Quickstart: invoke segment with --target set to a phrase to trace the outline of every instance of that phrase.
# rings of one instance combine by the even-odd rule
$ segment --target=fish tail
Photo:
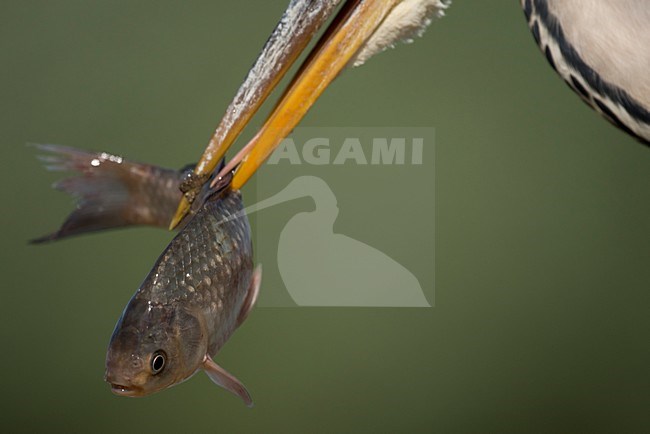
[[[33,145],[46,154],[38,156],[45,166],[50,171],[72,172],[76,174],[54,183],[53,187],[74,197],[76,206],[57,231],[30,241],[33,243],[41,243],[60,239],[79,234],[135,225],[147,225],[167,228],[182,194],[178,189],[184,172],[125,160],[121,157],[103,152],[91,152],[64,146],[48,144]]]

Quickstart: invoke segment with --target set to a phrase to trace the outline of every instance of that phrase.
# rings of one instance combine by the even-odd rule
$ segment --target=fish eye
[[[165,353],[160,350],[155,352],[152,356],[150,366],[151,364],[151,370],[154,375],[160,373],[164,368],[166,361]]]

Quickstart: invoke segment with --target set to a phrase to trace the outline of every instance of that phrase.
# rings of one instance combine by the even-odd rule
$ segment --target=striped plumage
[[[581,98],[599,113],[619,128],[650,146],[650,24],[650,3],[645,0],[620,0],[613,2],[598,0],[520,0],[535,40],[552,67]]]

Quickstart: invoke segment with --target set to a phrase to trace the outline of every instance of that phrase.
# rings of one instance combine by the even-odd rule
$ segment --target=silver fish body
[[[246,317],[256,298],[259,285],[259,274],[253,271],[253,254],[249,223],[243,211],[240,192],[226,189],[210,198],[169,244],[128,304],[117,324],[110,342],[106,362],[106,378],[115,393],[130,396],[143,396],[171,386],[185,380],[202,368],[216,383],[241,397],[249,406],[253,403],[242,384],[214,363],[212,359]]]
[[[187,217],[182,222],[180,231],[172,240],[125,308],[114,330],[107,353],[105,378],[117,395],[144,396],[182,382],[203,369],[214,382],[241,397],[247,405],[253,405],[250,395],[239,381],[214,362],[213,358],[245,318],[256,301],[261,278],[261,269],[253,270],[253,254],[249,224],[243,209],[241,194],[229,188],[230,177],[224,177],[214,189],[204,189]],[[179,186],[186,179],[187,169],[179,171],[128,161],[118,156],[53,145],[38,145],[39,149],[49,154],[42,157],[50,170],[76,172],[77,176],[67,177],[54,185],[77,198],[77,206],[58,230],[33,241],[39,243],[57,240],[79,234],[135,225],[167,227],[181,195]]]

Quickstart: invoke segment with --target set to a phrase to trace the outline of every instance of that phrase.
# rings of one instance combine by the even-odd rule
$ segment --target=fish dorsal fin
[[[262,267],[260,263],[256,268],[252,276],[249,288],[245,299],[240,311],[237,321],[237,328],[243,323],[254,306],[258,297],[261,283],[262,273]]]
[[[214,362],[209,355],[206,355],[202,366],[205,372],[214,383],[228,391],[238,396],[243,400],[247,407],[252,408],[253,404],[252,398],[246,388],[238,379]]]
[[[210,182],[203,180],[190,178],[188,186],[182,187],[188,189],[188,191],[192,189],[194,184],[202,185],[202,187],[192,202],[191,211],[192,214],[196,214],[200,210],[204,203],[210,199],[221,196],[224,192],[228,190],[233,176],[232,172],[229,172],[221,177]],[[222,167],[223,163],[221,163],[219,167]]]

